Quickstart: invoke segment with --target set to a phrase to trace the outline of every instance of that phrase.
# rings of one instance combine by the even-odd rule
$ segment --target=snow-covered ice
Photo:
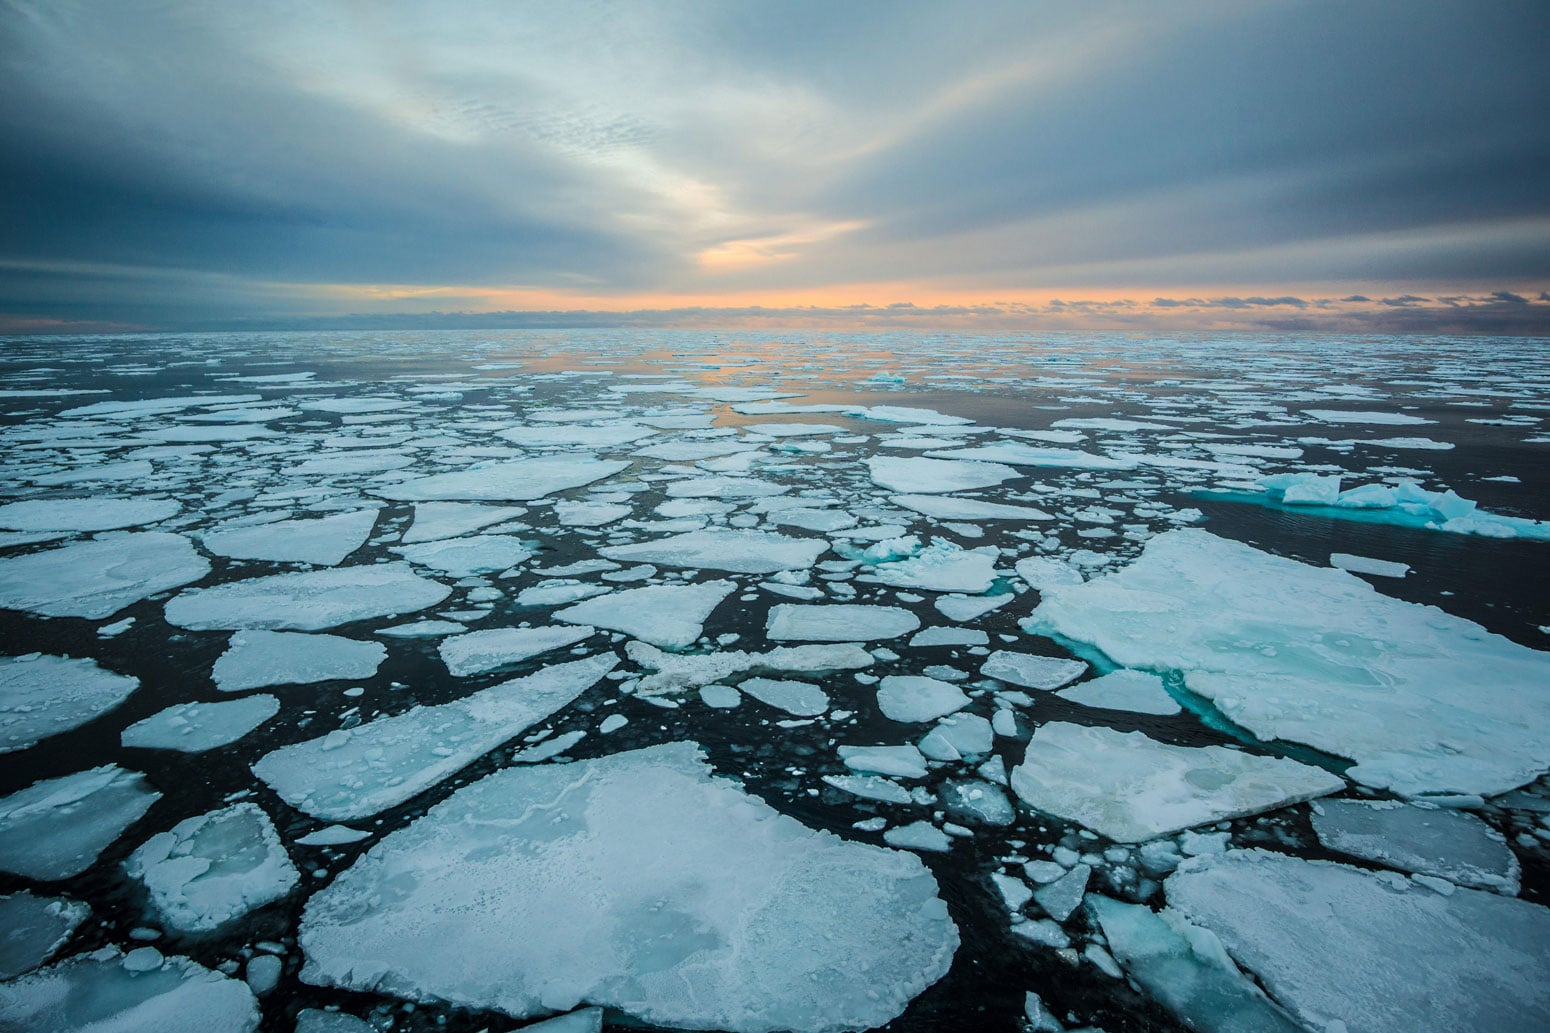
[[[1392,578],[1403,578],[1410,570],[1409,565],[1404,563],[1377,559],[1345,553],[1333,553],[1330,557],[1330,565],[1353,573]]]
[[[92,659],[33,654],[17,657],[0,657],[0,754],[26,749],[45,738],[75,729],[119,706],[139,685],[138,679],[100,668]]]
[[[167,622],[189,630],[280,629],[314,631],[369,618],[410,613],[435,605],[451,594],[451,588],[418,576],[404,563],[383,563],[274,575],[187,590],[168,601],[165,608]]]
[[[374,494],[397,501],[464,500],[473,501],[532,501],[560,491],[583,486],[614,475],[630,465],[627,461],[598,459],[584,455],[540,456],[509,461],[478,464],[465,470],[426,476],[372,489]]]
[[[667,566],[712,569],[746,573],[772,573],[783,570],[807,568],[828,549],[828,543],[820,539],[794,538],[762,531],[711,529],[686,533],[634,544],[602,547],[598,551],[600,555],[615,560],[661,564]]]
[[[900,493],[933,494],[993,487],[1005,481],[1020,476],[1015,469],[998,463],[912,457],[874,456],[865,460],[872,482],[883,488]]]
[[[715,580],[686,585],[655,585],[615,592],[587,599],[552,614],[557,620],[621,631],[637,639],[662,648],[679,649],[691,646],[700,636],[706,619],[737,586],[729,580]]]
[[[616,666],[617,658],[611,653],[547,667],[534,674],[517,678],[446,704],[420,707],[272,751],[253,765],[254,772],[291,806],[327,821],[351,821],[366,817],[410,799],[573,701]]]
[[[973,594],[987,591],[993,586],[998,552],[992,547],[966,550],[951,541],[935,540],[931,545],[907,557],[880,562],[870,568],[869,573],[861,575],[858,580],[875,581],[895,587],[916,588],[940,592]]]
[[[227,693],[281,685],[306,684],[330,680],[371,678],[388,655],[381,643],[355,640],[334,635],[254,630],[244,630],[232,634],[227,650],[214,662],[211,676],[218,689]]]
[[[169,831],[154,835],[132,853],[125,863],[126,872],[145,886],[153,905],[170,926],[184,932],[208,932],[288,894],[300,878],[269,818],[256,804],[245,802],[181,821]]]
[[[919,749],[911,745],[885,746],[863,746],[841,745],[837,747],[838,756],[848,769],[864,773],[900,778],[923,778],[927,774],[926,759]]]
[[[301,929],[305,981],[493,1009],[524,1019],[588,1004],[611,1007],[650,1024],[745,1031],[824,1031],[872,1027],[888,1021],[947,970],[959,939],[930,874],[914,857],[812,831],[709,772],[693,743],[673,743],[592,760],[500,771],[459,791],[414,824],[387,837],[308,902]],[[427,936],[435,936],[439,950],[422,949]]]
[[[1180,713],[1182,708],[1168,693],[1161,678],[1149,672],[1129,669],[1121,669],[1061,690],[1056,693],[1060,697],[1086,706],[1154,715],[1172,715]]]
[[[1341,570],[1307,566],[1192,528],[1159,534],[1130,567],[1082,585],[1048,585],[1024,629],[1089,642],[1122,666],[1179,671],[1188,690],[1214,703],[1229,719],[1259,737],[1303,743],[1356,761],[1348,777],[1405,795],[1448,793],[1495,795],[1530,781],[1550,768],[1550,654],[1529,649],[1440,610],[1379,595],[1369,583]]]
[[[495,506],[472,503],[448,502],[421,502],[414,505],[414,521],[399,541],[405,545],[457,537],[496,524],[522,516],[528,512],[523,506]]]
[[[1048,691],[1060,688],[1084,674],[1089,666],[1085,662],[1063,658],[999,650],[991,654],[981,666],[981,674],[1022,687]]]
[[[761,678],[749,678],[739,683],[738,690],[768,705],[797,717],[812,717],[823,713],[829,708],[829,697],[821,688],[810,683],[793,680],[781,680]]]
[[[892,720],[902,722],[923,722],[932,721],[961,709],[969,703],[968,697],[955,685],[931,677],[910,675],[894,675],[883,678],[877,693],[878,704],[884,715]]]
[[[286,520],[248,527],[225,529],[218,528],[204,533],[201,538],[206,549],[215,554],[238,559],[304,563],[334,567],[363,544],[377,521],[377,509],[368,509],[318,518]]]
[[[1501,835],[1476,816],[1462,811],[1427,809],[1391,801],[1331,799],[1318,802],[1312,814],[1312,826],[1321,844],[1327,849],[1404,871],[1442,878],[1461,886],[1496,890],[1516,896],[1521,866]]]
[[[918,494],[893,495],[889,501],[894,504],[938,520],[967,521],[1002,520],[1029,521],[1046,521],[1054,518],[1051,514],[1035,507],[1005,504],[940,495]]]
[[[1137,842],[1222,819],[1256,814],[1341,790],[1346,783],[1327,771],[1284,759],[1261,756],[1219,746],[1185,747],[1162,743],[1139,732],[1121,733],[1108,728],[1056,722],[1040,726],[1029,741],[1023,762],[1010,773],[1011,787],[1029,807],[1082,825],[1117,842]]]
[[[580,642],[595,633],[594,627],[552,627],[504,628],[476,631],[448,637],[439,644],[439,653],[451,674],[461,677],[487,673],[547,652]]]
[[[143,775],[111,764],[35,783],[0,800],[0,870],[43,881],[56,881],[76,875],[93,865],[100,853],[146,812],[162,795],[148,786]]]
[[[183,536],[164,532],[132,532],[122,531],[48,550],[0,559],[0,608],[26,611],[52,617],[108,618],[126,607],[161,592],[197,581],[209,572],[210,565]]]
[[[1164,882],[1168,904],[1193,923],[1211,930],[1240,965],[1253,973],[1272,996],[1308,1026],[1318,1029],[1346,1028],[1353,1033],[1410,1033],[1424,1029],[1469,1030],[1473,1033],[1516,1033],[1540,1027],[1550,1010],[1550,967],[1544,947],[1550,940],[1550,908],[1484,891],[1461,889],[1445,896],[1401,876],[1259,850],[1235,850],[1189,860]]]
[[[625,651],[630,660],[655,672],[641,679],[637,692],[644,694],[660,694],[705,686],[749,671],[768,671],[790,674],[859,669],[872,665],[876,659],[859,644],[818,644],[776,648],[762,653],[736,650],[726,650],[704,654],[679,654],[665,652],[647,643],[637,641],[626,644]]]
[[[278,713],[280,701],[272,695],[256,694],[229,701],[176,704],[129,726],[120,734],[121,745],[132,748],[165,749],[191,753],[201,752],[235,742]]]
[[[920,628],[920,621],[915,615],[900,607],[856,604],[831,604],[819,605],[780,604],[770,608],[765,636],[772,641],[858,642],[896,638]]]
[[[526,543],[517,536],[498,534],[481,534],[394,547],[393,551],[411,563],[454,577],[464,577],[502,571],[526,561],[533,553]]]

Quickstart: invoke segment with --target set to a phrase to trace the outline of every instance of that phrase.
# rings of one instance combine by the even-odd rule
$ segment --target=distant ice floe
[[[1345,780],[1326,771],[1289,760],[1255,755],[1219,746],[1185,747],[1165,744],[1137,732],[1122,733],[1103,727],[1054,722],[1040,726],[1029,742],[1023,762],[1010,773],[1011,787],[1029,807],[1078,823],[1116,842],[1138,842],[1216,821],[1259,813],[1343,790]]]
[[[103,669],[90,659],[31,654],[19,657],[0,657],[0,754],[27,749],[44,738],[75,729],[119,706],[140,684],[136,678]]]
[[[183,536],[171,533],[114,531],[86,541],[48,550],[0,559],[0,608],[26,611],[49,617],[107,618],[134,603],[164,591],[198,581],[210,571],[210,565]]]
[[[685,585],[656,585],[599,595],[553,613],[554,619],[570,623],[595,626],[623,632],[637,639],[663,648],[680,649],[692,645],[701,635],[705,620],[738,586],[727,579]]]
[[[627,461],[601,460],[588,456],[540,456],[531,458],[475,465],[468,469],[416,478],[372,489],[372,493],[391,500],[406,501],[460,500],[501,502],[535,500],[566,489],[578,487],[612,476],[630,465]]]
[[[452,593],[448,586],[417,576],[404,563],[382,563],[275,575],[186,590],[168,601],[164,611],[169,624],[191,630],[233,630],[242,629],[315,631],[369,618],[420,611],[440,602]]]
[[[1318,507],[1320,512],[1345,518],[1497,538],[1524,538],[1550,541],[1550,523],[1482,511],[1474,500],[1464,499],[1451,490],[1430,492],[1407,480],[1396,485],[1373,483],[1342,490],[1342,476],[1307,473],[1291,473],[1264,477],[1259,482],[1271,501],[1294,507]],[[1234,495],[1228,497],[1236,501],[1258,501],[1252,496]]]
[[[507,769],[464,788],[406,829],[391,834],[307,903],[300,936],[306,982],[383,991],[533,1018],[585,1004],[608,1006],[653,1025],[749,1031],[826,1031],[877,1026],[901,1014],[908,1002],[946,973],[959,939],[929,871],[915,858],[809,829],[710,773],[693,743],[673,743],[560,766]],[[437,930],[439,950],[421,948],[430,929]]]
[[[336,566],[365,542],[377,520],[376,508],[318,518],[287,520],[254,526],[225,529],[218,528],[204,533],[201,540],[206,549],[214,554],[238,559],[306,563],[322,566]]]
[[[1091,644],[1121,665],[1180,673],[1184,686],[1256,736],[1306,744],[1355,762],[1347,777],[1407,796],[1442,794],[1496,795],[1550,771],[1550,654],[1529,649],[1439,610],[1378,595],[1369,584],[1341,570],[1312,567],[1198,530],[1180,529],[1153,538],[1138,560],[1119,572],[1079,585],[1047,585],[1025,628],[1035,634],[1056,633]]]

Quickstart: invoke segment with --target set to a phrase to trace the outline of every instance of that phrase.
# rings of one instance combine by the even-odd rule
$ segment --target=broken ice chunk
[[[89,540],[39,552],[0,559],[0,608],[26,611],[45,616],[106,619],[127,606],[158,593],[199,580],[209,572],[210,565],[183,536],[164,532],[111,532]]]
[[[1070,659],[999,650],[992,653],[981,666],[981,673],[988,677],[1020,686],[1040,690],[1055,690],[1084,674],[1089,666],[1084,662]]]
[[[641,679],[637,691],[642,694],[657,694],[697,687],[726,679],[747,671],[766,670],[788,673],[803,673],[864,668],[875,662],[875,658],[862,646],[852,643],[781,647],[762,653],[739,651],[724,651],[706,654],[680,655],[665,652],[644,642],[634,641],[626,644],[625,651],[631,660],[656,672]]]
[[[368,618],[413,612],[435,605],[451,594],[451,588],[415,575],[405,563],[384,563],[275,575],[227,583],[208,588],[186,590],[168,601],[164,609],[168,623],[191,630],[269,629],[318,630]]]
[[[953,684],[924,676],[889,676],[883,678],[877,694],[879,707],[887,718],[902,722],[928,722],[956,711],[969,704],[969,698]]]
[[[1405,871],[1440,877],[1460,886],[1495,890],[1516,896],[1519,884],[1519,862],[1501,835],[1476,816],[1458,811],[1419,808],[1394,802],[1335,799],[1320,801],[1311,818],[1319,842],[1328,849]]]
[[[995,581],[995,564],[999,554],[993,546],[967,550],[949,541],[936,540],[930,546],[907,558],[880,562],[870,568],[870,573],[859,577],[863,581],[876,581],[896,587],[927,589],[931,591],[972,594],[988,591]]]
[[[771,608],[767,620],[766,637],[775,641],[804,641],[859,642],[898,637],[920,628],[920,621],[915,615],[900,607],[852,604],[810,605],[781,604]]]
[[[148,787],[143,775],[112,765],[105,766],[35,783],[27,788],[0,799],[0,870],[43,881],[63,880],[83,872],[94,863],[100,853],[145,813],[162,794]]]
[[[896,848],[935,852],[946,852],[950,849],[951,841],[943,831],[925,821],[918,821],[906,825],[887,830],[883,837],[885,842]]]
[[[1403,578],[1410,570],[1409,564],[1375,559],[1344,553],[1333,553],[1330,557],[1330,565],[1354,573],[1393,578]]]
[[[123,746],[132,748],[165,749],[188,753],[197,753],[235,742],[275,715],[279,709],[279,700],[272,695],[258,694],[229,701],[177,704],[129,726],[121,733],[120,740]]]
[[[473,532],[485,527],[524,515],[528,510],[519,506],[490,506],[471,503],[443,502],[422,502],[415,505],[413,523],[399,541],[404,545],[450,538]]]
[[[939,520],[970,521],[1002,520],[1041,521],[1053,519],[1052,514],[1034,507],[1003,504],[938,495],[894,495],[888,500],[893,504]]]
[[[1092,870],[1090,866],[1084,863],[1076,865],[1059,878],[1035,890],[1033,895],[1039,906],[1057,922],[1065,922],[1081,905]]]
[[[927,774],[925,759],[916,747],[907,745],[899,746],[855,746],[841,745],[836,750],[847,768],[859,772],[904,778],[921,778]]]
[[[202,535],[201,540],[207,550],[218,555],[241,559],[307,563],[334,567],[363,544],[377,521],[377,510],[370,509],[313,519],[287,520],[255,526],[227,529],[217,528]]]
[[[229,692],[280,685],[307,684],[330,680],[371,678],[386,658],[387,650],[381,643],[359,641],[332,635],[251,630],[234,632],[227,650],[214,663],[211,675],[219,690]]]
[[[706,618],[738,587],[730,580],[715,580],[686,585],[657,585],[620,591],[590,598],[553,613],[554,619],[570,623],[595,626],[623,632],[635,638],[663,648],[680,649],[690,646],[701,636]]]
[[[499,534],[483,534],[395,547],[391,550],[413,564],[441,572],[453,577],[467,577],[506,570],[531,558],[532,552],[519,537]]]
[[[90,659],[31,654],[19,657],[0,657],[0,754],[26,749],[45,738],[78,728],[121,704],[140,684],[136,678],[105,670]]]
[[[1011,772],[1011,788],[1032,808],[1081,824],[1117,842],[1138,842],[1212,821],[1258,813],[1339,791],[1345,784],[1342,779],[1323,770],[1289,760],[1255,755],[1219,746],[1185,747],[1161,743],[1138,732],[1122,733],[1110,729],[1057,722],[1038,727],[1029,743],[1023,763]]]
[[[171,926],[185,932],[208,932],[288,894],[300,878],[267,815],[254,803],[238,803],[231,807],[190,818],[149,839],[124,862],[127,873],[144,884],[155,907]]]

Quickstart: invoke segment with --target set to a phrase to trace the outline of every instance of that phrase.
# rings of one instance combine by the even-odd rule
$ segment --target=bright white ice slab
[[[272,695],[257,694],[228,701],[184,703],[169,707],[124,729],[119,738],[124,747],[173,750],[190,753],[202,752],[237,741],[279,712],[279,700]]]
[[[1088,666],[1085,662],[1063,658],[999,650],[990,655],[981,667],[982,675],[1024,687],[1039,690],[1055,690],[1086,673]]]
[[[804,826],[711,774],[693,743],[675,743],[594,760],[500,771],[459,791],[413,825],[386,838],[308,903],[300,933],[305,980],[429,1000],[439,999],[528,1018],[586,1003],[612,1007],[655,1025],[742,1031],[866,1029],[887,1022],[946,971],[959,940],[930,873],[912,856],[858,844]]]
[[[521,506],[492,506],[473,503],[443,502],[422,502],[415,505],[413,523],[400,540],[404,545],[456,537],[491,525],[522,516],[528,511]]]
[[[886,717],[899,722],[921,722],[932,721],[960,709],[968,704],[969,698],[953,684],[929,677],[905,675],[884,677],[877,693],[878,705]]]
[[[306,563],[324,566],[335,566],[362,545],[376,523],[377,510],[370,509],[313,519],[286,520],[256,526],[206,532],[201,538],[205,548],[218,555],[241,559]]]
[[[91,540],[36,553],[0,559],[0,608],[27,611],[45,616],[104,619],[135,602],[205,577],[211,566],[183,536],[163,532],[112,532]]]
[[[777,648],[761,653],[742,651],[722,651],[705,654],[682,654],[666,653],[645,642],[627,642],[625,649],[630,660],[655,672],[642,678],[637,691],[643,694],[659,694],[704,686],[754,670],[788,673],[806,673],[864,668],[874,663],[874,657],[863,647],[854,643],[838,644],[819,644]]]
[[[1012,505],[937,495],[907,494],[893,496],[889,499],[891,503],[939,520],[966,521],[1004,520],[1041,521],[1053,519],[1050,513],[1031,506]]]
[[[677,649],[689,647],[698,639],[708,615],[738,587],[731,581],[717,580],[687,585],[658,585],[620,591],[590,598],[552,614],[555,619],[569,623],[592,625],[622,632],[635,638],[663,648]]]
[[[767,619],[766,638],[775,641],[807,641],[856,642],[896,638],[920,628],[920,621],[915,615],[900,607],[854,604],[809,605],[780,604],[771,608]]]
[[[749,573],[769,573],[790,569],[806,569],[829,548],[827,541],[795,538],[753,530],[717,530],[692,532],[641,543],[600,548],[599,554],[608,558],[629,562],[646,562],[678,567],[703,568]]]
[[[491,501],[532,501],[556,492],[588,484],[609,477],[630,465],[627,461],[599,460],[589,456],[542,456],[517,460],[480,464],[465,470],[407,480],[390,486],[373,489],[373,493],[389,499],[404,501],[452,500]]]
[[[369,816],[410,799],[571,702],[611,670],[619,662],[612,653],[548,667],[444,705],[421,707],[276,750],[257,761],[252,770],[289,804],[325,821],[351,821]]]
[[[393,551],[414,564],[455,577],[469,577],[477,574],[498,572],[526,561],[533,555],[520,538],[509,535],[485,534],[393,547]]]
[[[1289,760],[1260,756],[1219,746],[1183,747],[1162,743],[1138,732],[1122,733],[1110,729],[1056,722],[1038,727],[1029,743],[1023,763],[1012,771],[1009,784],[1021,799],[1034,809],[1076,822],[1117,842],[1139,842],[1209,822],[1255,814],[1341,790],[1346,783],[1329,772]]]
[[[439,645],[439,652],[450,673],[460,677],[486,673],[552,650],[574,644],[594,634],[596,630],[590,626],[575,627],[503,628],[477,631],[445,638]]]
[[[1171,715],[1180,713],[1182,708],[1166,691],[1162,679],[1150,672],[1122,669],[1059,691],[1056,695],[1085,706],[1155,715]]]
[[[90,659],[31,654],[21,657],[0,657],[0,754],[26,749],[44,738],[72,730],[117,707],[139,686],[138,679],[103,669]]]
[[[82,532],[111,530],[154,523],[170,518],[181,510],[181,504],[173,500],[96,498],[26,500],[0,505],[0,528],[22,531],[59,531]]]
[[[416,576],[405,563],[387,563],[274,575],[185,591],[167,602],[165,611],[168,623],[191,630],[263,629],[319,630],[359,620],[414,612],[439,603],[452,593],[447,586]]]
[[[1494,795],[1523,784],[1550,769],[1550,655],[1521,646],[1437,609],[1386,597],[1344,570],[1307,566],[1192,528],[1159,535],[1127,569],[1082,585],[1047,585],[1024,629],[1041,635],[1053,632],[1094,645],[1123,666],[1180,671],[1189,690],[1210,700],[1231,720],[1261,738],[1301,742],[1356,761],[1349,777],[1405,795],[1448,793]]]
[[[875,456],[865,460],[872,482],[888,490],[906,493],[932,494],[991,487],[1018,476],[1018,472],[1009,466],[993,463],[909,457]]]
[[[216,661],[212,669],[212,679],[220,691],[231,692],[279,685],[306,684],[329,680],[370,678],[387,656],[387,649],[379,643],[354,640],[334,635],[247,630],[234,633],[227,649]]]
[[[952,542],[938,540],[916,554],[907,558],[880,563],[870,569],[870,573],[861,576],[861,580],[873,580],[896,587],[925,589],[931,591],[973,594],[985,592],[994,584],[995,565],[999,555],[994,547],[966,550]]]

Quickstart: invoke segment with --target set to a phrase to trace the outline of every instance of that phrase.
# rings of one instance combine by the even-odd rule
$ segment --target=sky
[[[0,332],[327,326],[855,325],[1032,329],[1247,330],[1550,334],[1550,5],[1541,0],[1017,2],[512,2],[0,0]]]

